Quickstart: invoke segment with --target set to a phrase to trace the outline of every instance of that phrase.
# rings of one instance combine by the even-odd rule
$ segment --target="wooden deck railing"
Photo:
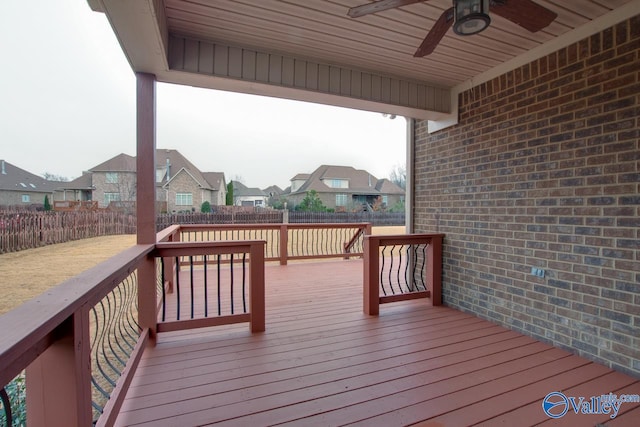
[[[158,234],[157,239],[166,242],[155,245],[137,245],[69,280],[0,317],[0,394],[4,418],[16,409],[4,404],[5,386],[26,369],[27,406],[29,425],[49,425],[51,420],[56,420],[56,424],[65,426],[110,425],[114,422],[142,353],[148,342],[154,339],[154,329],[163,331],[249,320],[252,331],[264,331],[264,242],[171,242],[171,230]],[[142,290],[144,283],[138,283],[138,271],[156,257],[165,258],[224,255],[225,254],[248,254],[249,265],[248,282],[250,288],[247,313],[234,316],[194,319],[186,321],[155,324],[151,328],[139,325],[138,310],[156,310],[157,305],[154,296],[146,298],[149,293]]]
[[[364,304],[364,313],[372,315],[379,315],[379,304],[418,298],[429,298],[431,305],[441,305],[442,243],[444,235],[440,234],[414,234],[412,235],[366,236],[364,242],[364,274],[363,278]]]
[[[99,412],[107,412],[120,404],[124,396],[121,392],[130,380],[128,373],[134,371],[149,336],[149,329],[140,330],[136,324],[122,329],[123,325],[132,320],[131,303],[131,292],[137,293],[136,269],[153,249],[153,245],[137,245],[69,280],[0,317],[0,384],[5,385],[26,368],[28,425],[47,425],[52,418],[61,425],[90,425],[94,419],[92,406]],[[98,388],[108,393],[111,397],[106,404]],[[125,330],[132,335],[124,339],[121,333]],[[119,343],[108,350],[115,340]],[[114,311],[116,301],[120,308]],[[115,350],[116,355],[106,352]],[[100,417],[99,424],[106,422]]]
[[[279,261],[281,265],[286,265],[289,260],[362,257],[364,236],[371,234],[371,223],[338,224],[327,223],[325,224],[189,224],[169,227],[159,233],[165,241],[199,242],[206,241],[257,240],[265,240],[264,253],[265,261]]]
[[[158,332],[171,331],[245,322],[250,322],[251,332],[265,331],[265,316],[264,241],[239,241],[237,242],[165,242],[157,244],[154,254],[159,259],[161,276],[160,313],[158,327]],[[180,272],[181,258],[186,260],[186,267]]]
[[[227,227],[217,230],[210,226],[173,226],[157,234],[155,244],[137,245],[67,281],[12,311],[0,316],[0,390],[26,369],[28,419],[30,425],[45,425],[52,419],[64,426],[109,425],[114,422],[145,346],[154,342],[156,331],[181,329],[249,320],[252,332],[264,330],[264,263],[266,256],[283,264],[292,259],[363,256],[364,237],[371,232],[370,224],[289,224],[284,226],[263,224],[258,226]],[[172,319],[158,322],[153,320],[162,305],[157,302],[157,292],[177,291],[182,260],[188,260],[188,268],[182,272],[190,274],[197,269],[204,275],[204,264],[213,260],[218,269],[218,262],[232,274],[231,256],[238,258],[244,270],[248,258],[249,271],[247,276],[238,276],[239,281],[249,281],[248,309],[228,314],[201,315],[189,309],[187,319]],[[267,239],[256,238],[255,234],[261,228],[276,232]],[[234,238],[244,240],[235,242],[223,241],[222,233],[232,233]],[[163,265],[155,259],[175,260]],[[195,295],[190,281],[188,294]],[[204,241],[210,238],[216,233],[215,241]],[[160,275],[156,283],[148,280]]]

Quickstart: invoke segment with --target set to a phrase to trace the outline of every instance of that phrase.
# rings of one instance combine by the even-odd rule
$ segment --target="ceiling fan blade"
[[[414,54],[414,57],[423,57],[432,53],[435,48],[439,43],[454,22],[454,8],[453,7],[444,11],[438,19],[425,38],[420,46]]]
[[[557,15],[556,13],[530,0],[492,0],[490,4],[490,11],[498,15],[515,23],[531,32],[536,32],[544,28],[556,19]]]
[[[351,18],[355,18],[370,14],[377,13],[386,10],[425,1],[426,0],[381,0],[366,4],[355,7],[349,9],[348,14]]]

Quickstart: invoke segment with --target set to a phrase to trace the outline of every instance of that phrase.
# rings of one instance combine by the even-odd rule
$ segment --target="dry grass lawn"
[[[122,235],[100,237],[75,241],[0,255],[0,314],[5,313],[54,286],[90,268],[135,244],[136,239],[135,235]],[[373,227],[372,233],[377,235],[392,234],[404,234],[404,226],[391,226],[389,227]]]
[[[120,235],[118,236],[107,236],[80,240],[0,255],[0,314],[7,312],[52,287],[90,268],[135,244],[136,240],[136,235]]]

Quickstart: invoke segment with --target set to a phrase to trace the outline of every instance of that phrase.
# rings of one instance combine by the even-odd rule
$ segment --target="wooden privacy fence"
[[[7,253],[75,240],[108,235],[132,234],[136,233],[136,216],[125,212],[100,210],[102,211],[68,211],[40,212],[26,211],[0,212],[0,253]],[[214,213],[196,213],[162,214],[157,216],[157,231],[162,230],[172,225],[183,224],[274,224],[341,223],[348,224],[369,223],[373,225],[404,225],[404,213],[374,212],[339,213],[321,212],[292,212],[273,210],[263,210],[261,211],[226,211]]]
[[[0,253],[8,253],[47,245],[88,238],[108,235],[131,234],[136,233],[136,220],[135,216],[117,212],[40,212],[0,213]]]

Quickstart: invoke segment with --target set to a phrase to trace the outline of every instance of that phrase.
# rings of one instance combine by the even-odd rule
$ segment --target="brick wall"
[[[92,185],[94,189],[92,192],[92,200],[97,201],[100,207],[107,207],[108,204],[105,203],[105,193],[118,193],[121,201],[136,201],[136,176],[135,172],[126,172],[118,171],[117,174],[117,182],[113,183],[107,182],[106,178],[107,172],[96,172],[92,173]]]
[[[202,203],[206,200],[211,202],[211,194],[210,190],[203,190],[190,174],[183,170],[181,170],[177,175],[173,177],[167,189],[167,194],[163,196],[163,200],[166,199],[169,213],[175,212],[196,210],[195,211],[200,213]],[[176,205],[176,197],[177,193],[188,193],[192,194],[192,205]]]
[[[416,157],[415,232],[446,232],[444,268],[444,303],[475,314],[640,377],[640,38],[640,17],[636,17],[460,94],[460,125],[429,135],[424,121],[416,124]],[[544,279],[531,274],[532,266],[546,271]]]

